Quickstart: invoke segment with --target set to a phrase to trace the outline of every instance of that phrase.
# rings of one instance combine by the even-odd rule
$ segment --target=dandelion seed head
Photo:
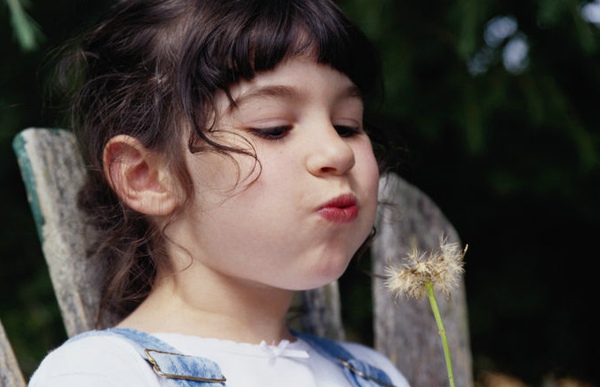
[[[439,249],[424,253],[416,248],[411,248],[399,265],[386,267],[386,279],[385,284],[392,293],[397,297],[401,295],[419,300],[427,295],[426,284],[431,283],[434,289],[442,292],[449,299],[451,291],[459,285],[461,276],[464,271],[463,266],[463,259],[468,246],[461,250],[459,243],[447,243],[446,237],[441,237]]]

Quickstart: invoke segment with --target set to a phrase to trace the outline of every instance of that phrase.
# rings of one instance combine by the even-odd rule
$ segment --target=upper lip
[[[356,205],[357,201],[356,196],[350,193],[346,193],[338,196],[328,201],[319,208],[331,208],[333,207],[338,208],[342,208],[351,206]]]

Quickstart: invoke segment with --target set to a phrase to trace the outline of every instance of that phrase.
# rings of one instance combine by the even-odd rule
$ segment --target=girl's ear
[[[103,158],[104,172],[109,183],[114,191],[125,204],[134,210],[143,214],[159,216],[168,215],[174,211],[180,203],[176,181],[169,172],[161,154],[148,149],[135,138],[125,135],[117,135],[109,140],[104,149]]]

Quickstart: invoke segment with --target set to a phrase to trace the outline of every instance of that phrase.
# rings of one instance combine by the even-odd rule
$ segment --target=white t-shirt
[[[233,387],[337,387],[349,385],[340,366],[322,356],[301,339],[294,342],[283,341],[277,345],[268,345],[264,342],[259,345],[240,343],[225,340],[209,339],[170,333],[156,333],[155,336],[175,348],[183,354],[207,358],[218,364],[227,380],[226,386]],[[32,376],[28,387],[160,387],[159,378],[148,364],[129,342],[116,336],[94,335],[66,343],[49,353]],[[387,373],[396,387],[409,387],[408,382],[386,357],[370,348],[356,343],[342,343],[342,346],[357,358],[381,369]]]

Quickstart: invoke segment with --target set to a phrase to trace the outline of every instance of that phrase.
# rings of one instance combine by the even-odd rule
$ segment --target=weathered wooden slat
[[[427,299],[419,301],[396,298],[385,288],[382,280],[375,280],[373,287],[375,315],[374,327],[376,348],[389,356],[403,372],[413,387],[448,386],[445,359],[441,342],[432,312]],[[372,247],[372,261],[374,273],[383,274],[385,266],[405,256],[411,245],[415,243],[421,251],[428,251],[439,248],[439,236],[447,236],[449,242],[460,242],[456,231],[433,201],[422,192],[393,173],[380,182],[380,209],[376,225],[378,234]],[[456,386],[465,387],[472,387],[472,364],[468,328],[466,298],[463,282],[459,289],[453,290],[450,302],[442,295],[437,296],[450,347]]]
[[[0,386],[5,387],[25,387],[26,385],[24,378],[21,372],[15,356],[2,324],[0,320]]]
[[[345,332],[341,316],[341,306],[338,282],[336,281],[321,288],[302,292],[302,331],[337,340],[344,340],[345,336]]]
[[[77,192],[83,183],[84,175],[84,164],[76,150],[74,137],[69,131],[52,129],[29,128],[18,134],[12,142],[22,174],[40,240],[67,333],[70,336],[92,328],[95,321],[99,296],[97,282],[99,268],[91,267],[90,262],[84,258],[88,231],[76,206]]]

